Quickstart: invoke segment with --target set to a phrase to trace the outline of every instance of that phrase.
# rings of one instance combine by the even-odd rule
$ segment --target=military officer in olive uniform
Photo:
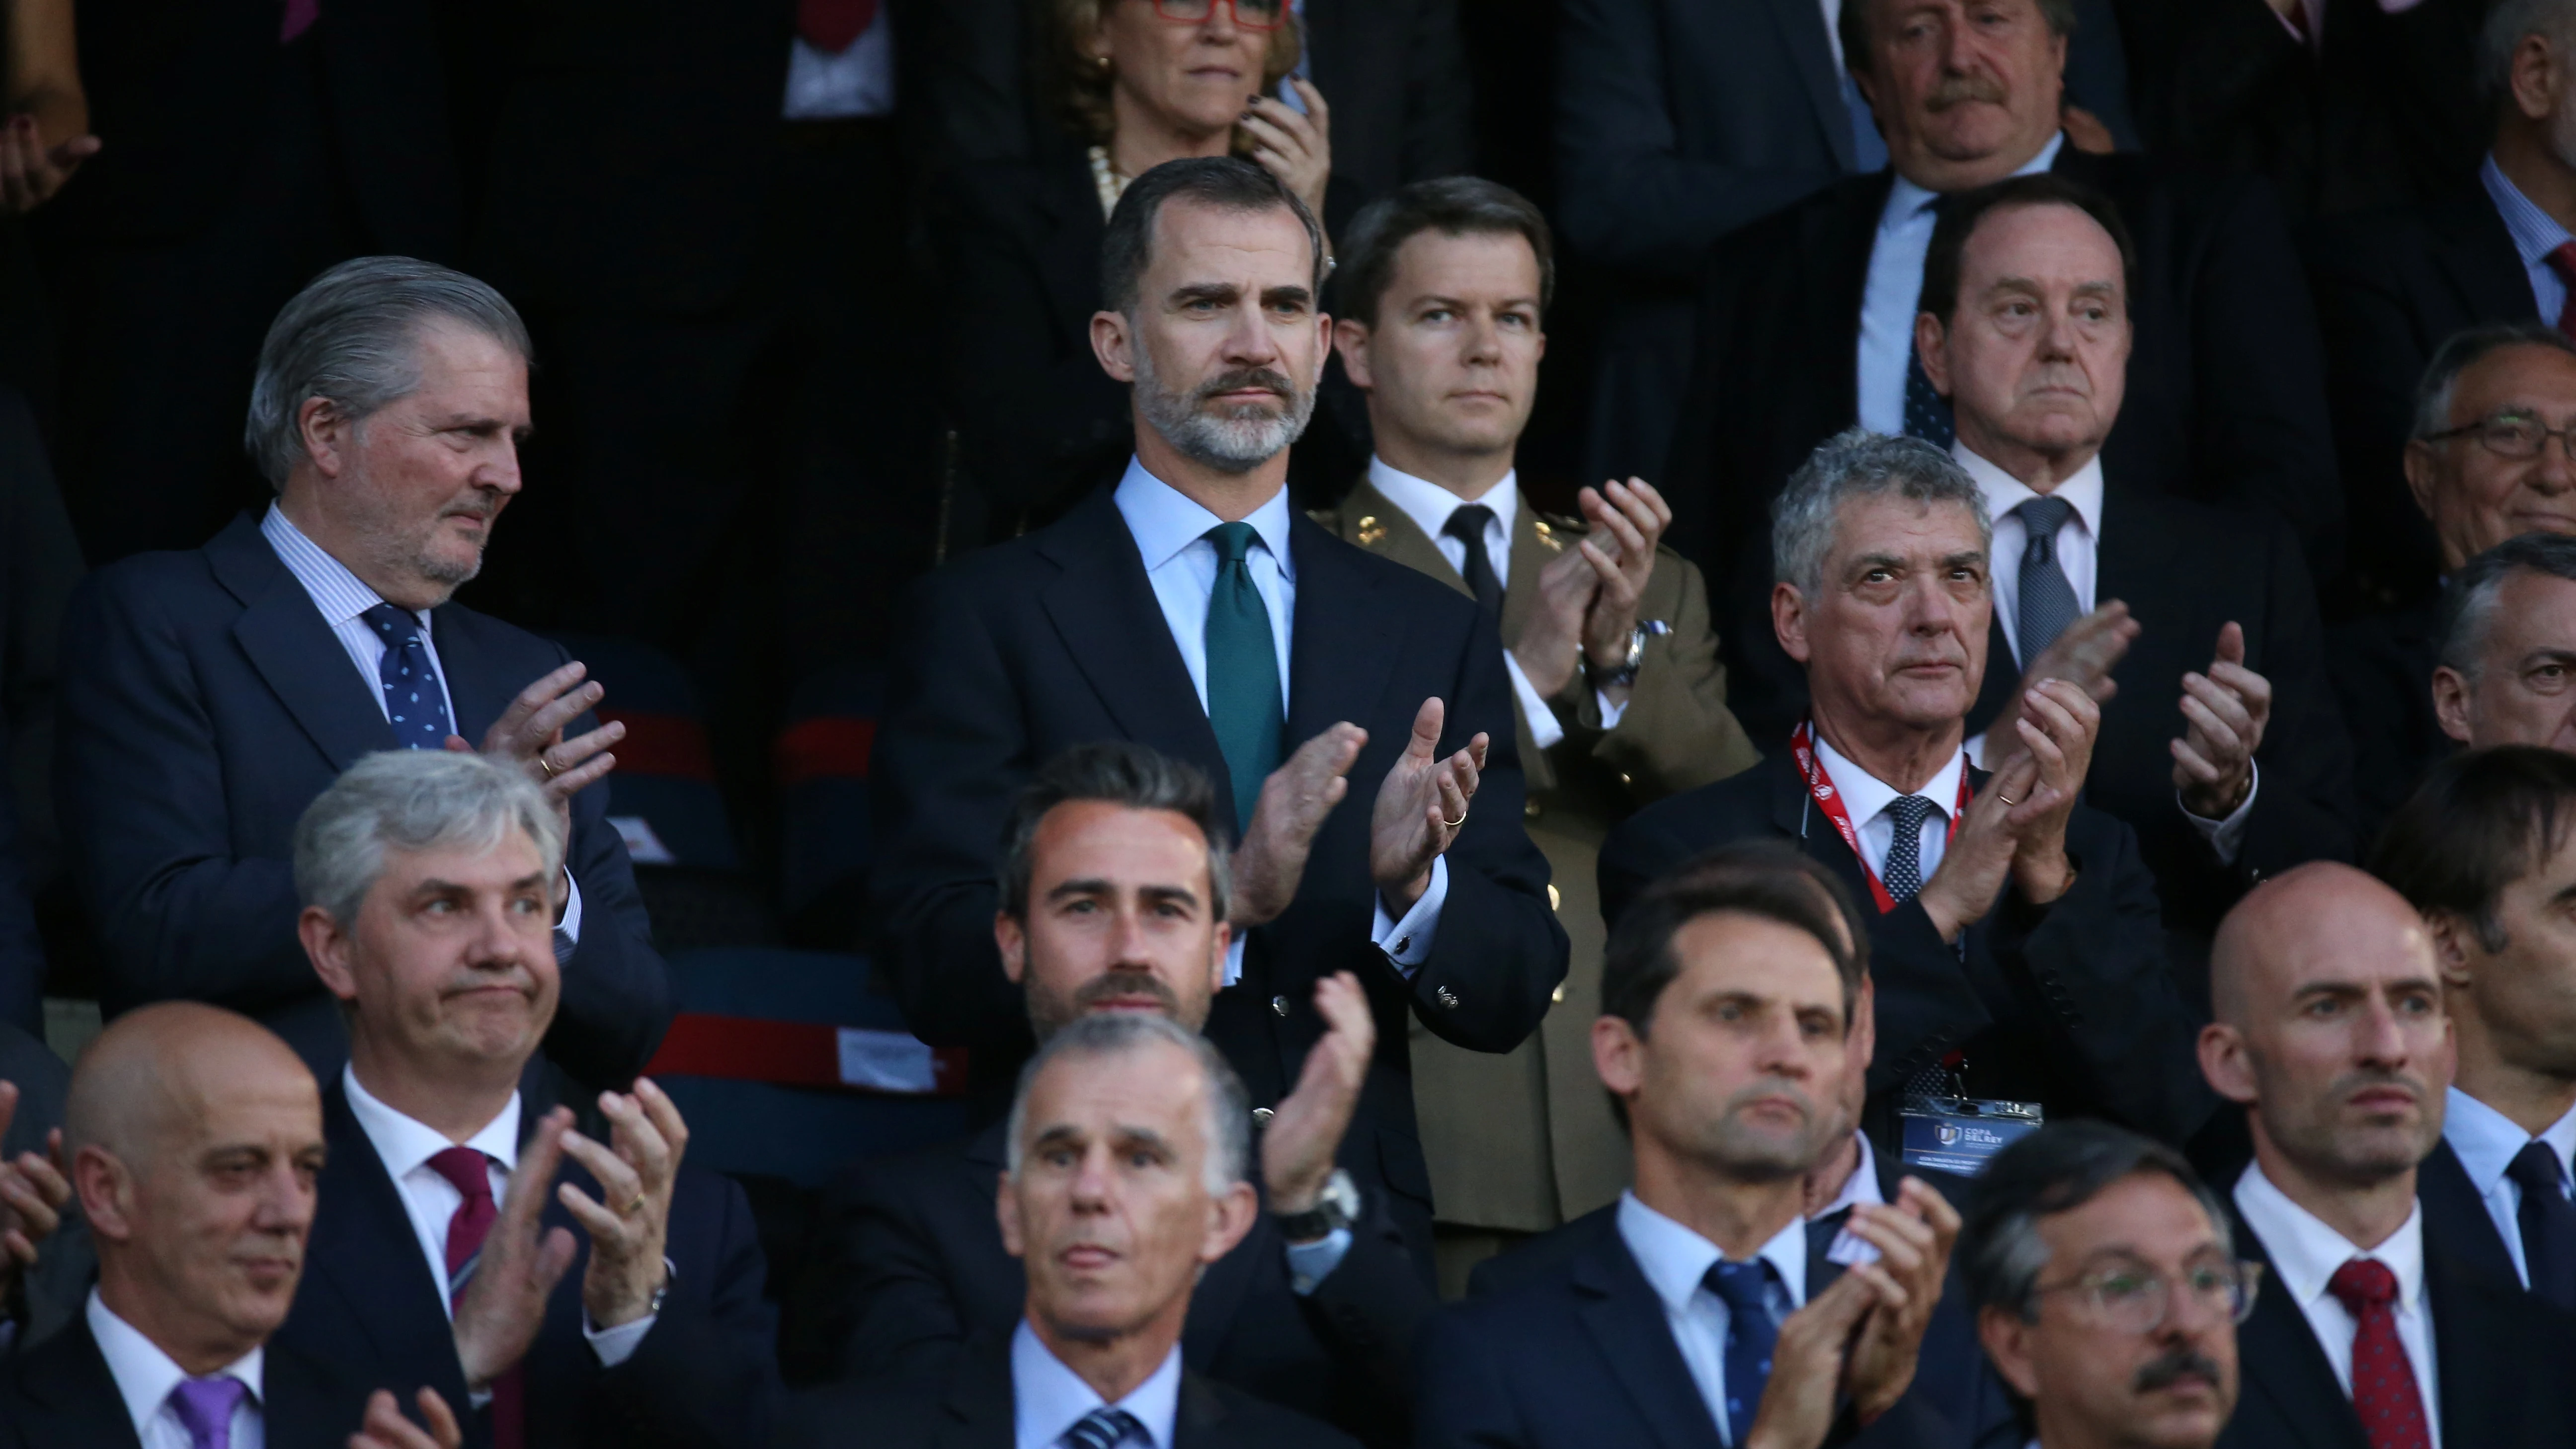
[[[1538,515],[1518,492],[1512,459],[1534,399],[1553,264],[1548,226],[1526,199],[1489,181],[1458,177],[1415,183],[1364,210],[1345,239],[1335,300],[1336,342],[1349,377],[1366,394],[1377,449],[1367,474],[1339,508],[1316,516],[1345,539],[1451,583],[1497,615],[1517,704],[1520,755],[1528,778],[1528,832],[1550,859],[1559,919],[1573,942],[1571,968],[1539,1035],[1505,1057],[1460,1051],[1417,1029],[1411,1046],[1417,1113],[1431,1175],[1442,1288],[1455,1297],[1474,1263],[1505,1246],[1613,1201],[1629,1179],[1629,1153],[1590,1061],[1604,934],[1595,891],[1595,855],[1610,826],[1641,805],[1748,768],[1758,755],[1725,704],[1725,677],[1699,571],[1657,541],[1671,515],[1658,493],[1638,479],[1581,493],[1582,520]]]

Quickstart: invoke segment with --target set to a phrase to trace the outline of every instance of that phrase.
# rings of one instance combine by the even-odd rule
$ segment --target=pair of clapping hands
[[[1878,1250],[1876,1261],[1850,1265],[1837,1280],[1782,1323],[1756,1419],[1739,1441],[1750,1449],[1817,1449],[1831,1430],[1845,1399],[1865,1426],[1889,1410],[1913,1382],[1921,1342],[1940,1296],[1961,1219],[1953,1207],[1921,1179],[1906,1177],[1894,1204],[1859,1204],[1853,1208],[1845,1230]]]

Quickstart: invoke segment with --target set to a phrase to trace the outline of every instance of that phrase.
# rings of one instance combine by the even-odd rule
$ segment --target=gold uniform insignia
[[[1364,515],[1358,521],[1356,539],[1363,546],[1375,547],[1385,539],[1387,530],[1378,521],[1374,515]]]

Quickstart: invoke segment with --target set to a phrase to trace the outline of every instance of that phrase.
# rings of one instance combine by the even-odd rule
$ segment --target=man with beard
[[[2243,1251],[2272,1279],[2238,1336],[2248,1391],[2220,1444],[2248,1449],[2364,1443],[2375,1449],[2576,1443],[2576,1385],[2565,1372],[2565,1347],[2576,1340],[2576,1319],[2445,1255],[2426,1241],[2416,1168],[2440,1141],[2455,1044],[2426,923],[2401,895],[2352,867],[2319,861],[2258,886],[2222,923],[2213,957],[2213,1021],[2200,1035],[2200,1066],[2215,1089],[2248,1110],[2255,1156],[2233,1189]]]
[[[2105,1124],[2081,1121],[2051,1125],[2005,1148],[1982,1175],[1958,1244],[1960,1263],[1986,1352],[2023,1411],[2023,1435],[2034,1449],[2211,1449],[2239,1397],[2236,1327],[2253,1305],[2260,1274],[2237,1259],[2231,1215],[2177,1152]]]
[[[1263,1108],[1277,1105],[1325,1031],[1315,985],[1344,970],[1358,976],[1381,1023],[1412,1013],[1441,1037],[1476,1050],[1507,1052],[1534,1031],[1567,967],[1567,938],[1550,913],[1546,861],[1526,838],[1510,693],[1496,625],[1455,589],[1336,539],[1289,505],[1286,452],[1310,416],[1331,322],[1316,306],[1325,270],[1321,231],[1301,201],[1264,168],[1223,158],[1167,162],[1131,182],[1110,222],[1091,342],[1105,371],[1131,387],[1138,451],[1123,479],[1046,529],[963,559],[927,579],[916,595],[876,752],[876,901],[888,969],[923,1040],[978,1048],[989,1069],[1027,1050],[1027,1010],[994,944],[993,850],[1013,793],[1046,760],[1077,743],[1127,738],[1196,765],[1216,781],[1221,826],[1238,841],[1233,945],[1207,1029]],[[1382,1193],[1427,1273],[1431,1195],[1415,1129],[1405,1033],[1383,1029],[1342,1162],[1370,1198]]]
[[[620,1085],[641,1068],[669,1018],[671,989],[601,788],[624,727],[588,716],[604,692],[560,646],[451,603],[456,588],[476,575],[498,514],[522,488],[516,450],[529,429],[527,335],[507,301],[472,277],[403,257],[350,261],[320,276],[279,313],[263,349],[244,441],[279,491],[262,518],[244,515],[196,552],[136,555],[91,575],[69,608],[55,786],[72,869],[104,947],[102,1001],[109,1015],[158,998],[227,1004],[269,1024],[326,1078],[347,1053],[340,1017],[299,949],[289,841],[302,810],[360,756],[389,749],[479,748],[540,780],[570,845],[555,927],[565,1006],[546,1045],[550,1058],[587,1085]]]

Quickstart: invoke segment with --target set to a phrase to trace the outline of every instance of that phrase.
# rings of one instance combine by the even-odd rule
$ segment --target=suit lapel
[[[245,655],[335,770],[345,770],[366,753],[393,748],[395,741],[380,709],[339,642],[299,582],[274,553],[250,516],[240,516],[204,550],[218,579],[245,607],[232,630]]]
[[[1296,571],[1287,732],[1282,747],[1290,751],[1339,721],[1363,722],[1375,717],[1394,658],[1400,620],[1377,601],[1384,580],[1375,569],[1361,566],[1366,556],[1298,513],[1291,523],[1291,549]],[[1406,717],[1420,701],[1407,701]]]
[[[508,680],[497,675],[482,651],[483,641],[470,613],[452,603],[433,612],[431,635],[454,711],[454,726],[459,735],[479,745],[483,735],[506,708],[517,691],[535,680]]]
[[[2518,1412],[2529,1396],[2515,1381],[2515,1366],[2530,1359],[2509,1344],[2495,1341],[2500,1325],[2493,1307],[2481,1301],[2467,1270],[2435,1248],[2426,1252],[2426,1291],[2434,1324],[2437,1406],[2445,1445],[2502,1444],[2515,1440]],[[2500,1292],[2520,1291],[2506,1286]]]
[[[34,1410],[24,1427],[27,1443],[39,1445],[80,1445],[87,1449],[141,1449],[121,1393],[83,1316],[76,1316],[56,1337],[13,1360],[0,1359],[0,1364],[15,1372],[21,1393]]]
[[[325,1119],[329,1156],[308,1252],[306,1274],[340,1299],[344,1317],[365,1340],[375,1364],[438,1365],[440,1382],[431,1384],[456,1405],[465,1389],[439,1284],[432,1278],[407,1211],[381,1159],[350,1110],[342,1084],[334,1080],[324,1091]]]
[[[970,1342],[959,1356],[935,1437],[935,1449],[1010,1449],[1015,1442],[1015,1399],[1009,1367],[1010,1340],[1007,1335],[997,1338],[979,1338]]]
[[[2430,218],[2438,239],[2434,260],[2475,316],[2525,318],[2538,316],[2538,305],[2511,234],[2482,186],[2471,186],[2432,209]]]
[[[2440,1142],[2418,1170],[2418,1194],[2425,1216],[2425,1236],[2430,1248],[2505,1284],[2520,1281],[2508,1250],[2484,1202],[2447,1140]]]
[[[1858,163],[1850,116],[1833,63],[1833,46],[1824,31],[1819,7],[1807,0],[1765,0],[1794,60],[1794,65],[1810,105],[1840,167],[1846,172],[1856,169]]]
[[[2279,1282],[2259,1237],[2239,1216],[2235,1225],[2239,1255],[2264,1264],[2268,1281],[2259,1286],[2252,1314],[2238,1330],[2242,1396],[2269,1399],[2278,1422],[2289,1426],[2296,1439],[2281,1449],[2369,1449],[2360,1423],[2306,1317]]]
[[[1664,1309],[1614,1227],[1595,1238],[1573,1265],[1573,1283],[1578,1297],[1585,1300],[1577,1311],[1622,1387],[1625,1396],[1665,1449],[1717,1449],[1721,1445],[1715,1422],[1674,1342]]]

